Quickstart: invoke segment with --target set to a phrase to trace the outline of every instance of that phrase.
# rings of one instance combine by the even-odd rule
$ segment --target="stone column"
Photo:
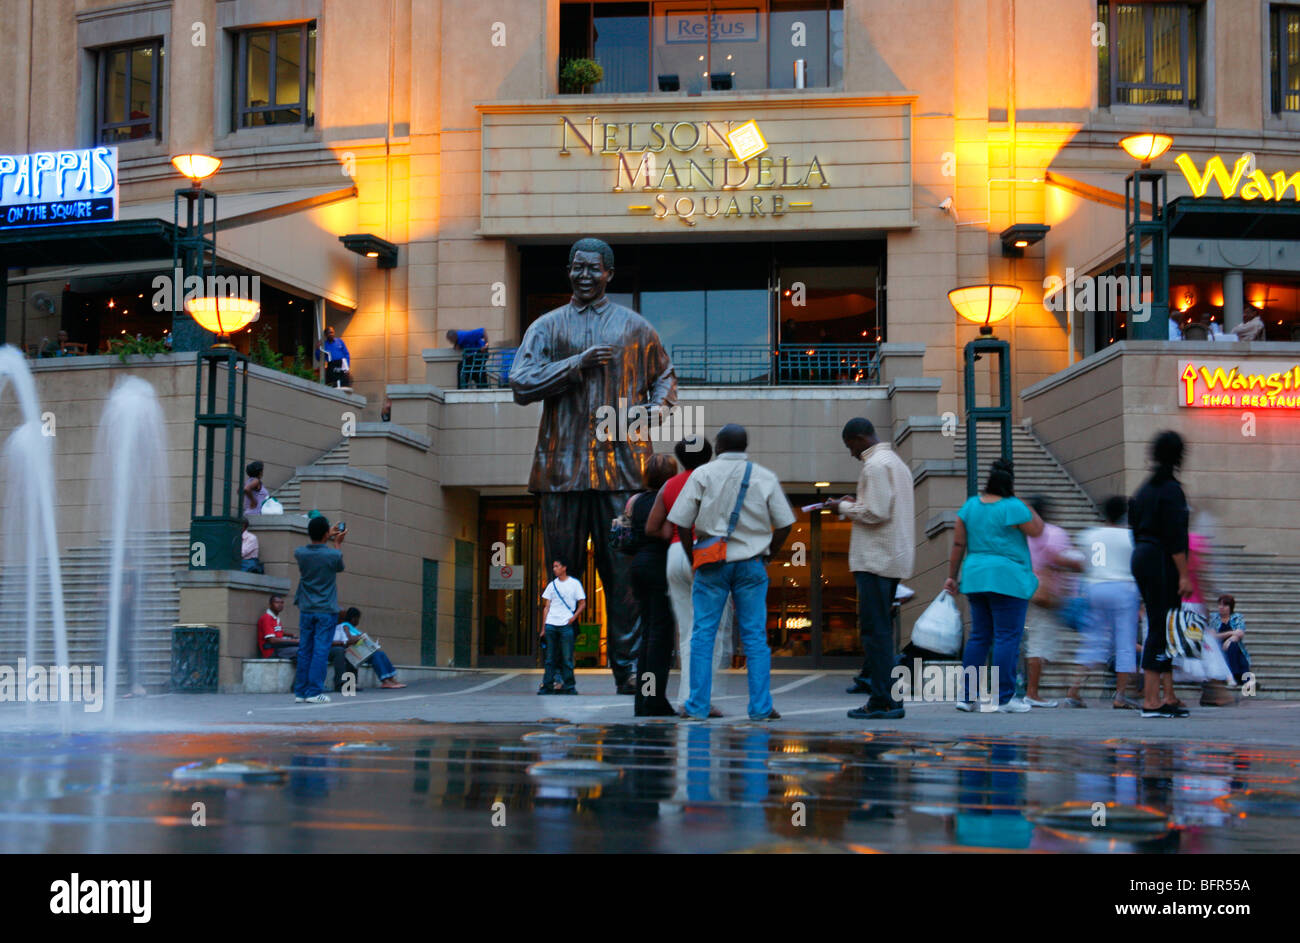
[[[1229,270],[1224,272],[1222,277],[1223,299],[1223,327],[1226,332],[1239,325],[1243,322],[1243,301],[1244,297],[1243,282],[1243,274],[1241,270]]]

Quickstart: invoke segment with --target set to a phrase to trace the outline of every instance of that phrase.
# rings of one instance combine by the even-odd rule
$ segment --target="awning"
[[[290,290],[310,296],[320,296],[345,307],[356,307],[356,257],[338,242],[338,236],[356,230],[356,188],[350,183],[341,187],[300,188],[217,195],[217,252],[219,264],[237,266]],[[169,269],[173,255],[173,198],[121,204],[118,221],[0,230],[0,267],[53,270],[45,273],[33,273],[24,280],[61,279],[102,275],[121,270]]]
[[[1169,238],[1201,239],[1300,240],[1300,202],[1269,202],[1262,200],[1245,201],[1237,199],[1179,197],[1166,206]]]

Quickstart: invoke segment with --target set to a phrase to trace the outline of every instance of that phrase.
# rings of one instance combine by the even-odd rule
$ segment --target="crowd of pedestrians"
[[[1055,522],[1045,497],[1025,501],[1016,495],[1014,465],[1001,457],[993,462],[985,487],[958,510],[944,592],[968,600],[971,627],[961,655],[964,684],[956,708],[1016,713],[1060,707],[1087,708],[1083,688],[1098,672],[1115,672],[1112,706],[1153,718],[1189,716],[1173,690],[1174,679],[1204,681],[1203,706],[1231,702],[1214,691],[1242,682],[1250,668],[1242,618],[1232,596],[1220,596],[1217,617],[1210,618],[1200,601],[1200,562],[1207,551],[1189,531],[1187,499],[1175,475],[1185,456],[1181,437],[1165,431],[1152,442],[1153,473],[1130,500],[1114,495],[1103,504],[1105,524],[1082,531],[1077,543]],[[716,640],[731,605],[746,660],[750,720],[779,719],[770,691],[771,650],[767,639],[767,561],[781,551],[795,518],[774,474],[749,458],[747,431],[729,424],[716,435],[716,458],[708,441],[695,436],[678,443],[672,456],[656,454],[647,465],[643,489],[624,506],[633,586],[643,633],[636,669],[636,716],[678,715],[699,720],[721,715],[711,700],[721,660]],[[856,586],[864,663],[849,691],[868,695],[866,703],[848,713],[853,719],[899,719],[905,710],[893,684],[898,663],[891,618],[901,580],[911,577],[916,556],[912,471],[878,438],[870,421],[857,417],[843,427],[842,443],[860,464],[857,492],[804,509],[836,513],[851,524],[849,564]],[[547,586],[549,667],[539,694],[573,690],[571,627],[585,603],[582,587],[556,563],[557,580]],[[1206,619],[1202,658],[1175,657],[1166,647],[1166,618],[1185,609]],[[1049,699],[1039,690],[1048,664],[1061,662],[1069,631],[1080,634],[1077,659],[1064,700]],[[991,665],[996,671],[996,704],[979,705],[974,680]],[[668,696],[674,648],[681,666],[676,709]],[[1141,701],[1131,698],[1132,683],[1140,677]]]

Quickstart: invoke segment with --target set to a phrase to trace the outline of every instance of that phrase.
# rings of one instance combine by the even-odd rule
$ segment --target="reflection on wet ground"
[[[309,727],[249,726],[233,732],[132,735],[0,735],[0,852],[324,852],[335,851],[578,852],[870,851],[1258,852],[1293,851],[1300,831],[1300,751],[1289,748],[1139,741],[977,738],[946,740],[887,733],[803,733],[746,725],[666,724],[383,724]]]

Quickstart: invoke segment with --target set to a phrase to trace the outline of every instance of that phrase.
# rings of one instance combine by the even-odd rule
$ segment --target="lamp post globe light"
[[[992,325],[1009,318],[1023,295],[1019,286],[998,284],[982,284],[956,288],[947,293],[950,303],[959,316],[970,322],[980,324],[979,337],[967,343],[964,348],[964,383],[966,438],[967,494],[973,497],[978,491],[978,473],[979,465],[977,428],[979,422],[998,422],[1000,431],[1000,455],[1005,459],[1012,460],[1011,421],[1011,392],[1009,343],[994,337]],[[998,399],[994,405],[976,406],[975,363],[987,354],[996,356],[998,367]]]
[[[174,192],[173,277],[180,275],[179,284],[173,284],[173,351],[196,351],[195,420],[194,424],[189,567],[193,569],[235,570],[239,568],[243,478],[246,438],[248,361],[229,341],[230,335],[258,319],[261,306],[254,300],[210,294],[185,299],[186,285],[196,276],[206,289],[213,285],[216,267],[216,195],[202,187],[202,182],[218,170],[221,160],[200,153],[175,156],[171,162],[192,184]],[[218,455],[223,465],[218,476]],[[185,225],[181,226],[183,200]]]
[[[1152,131],[1124,136],[1117,145],[1141,165],[1125,179],[1125,276],[1129,285],[1141,285],[1144,246],[1150,247],[1151,297],[1144,320],[1138,320],[1132,310],[1124,313],[1129,325],[1128,338],[1136,340],[1166,340],[1168,336],[1169,292],[1169,241],[1166,212],[1167,194],[1167,176],[1164,170],[1153,170],[1150,165],[1166,152],[1173,143],[1172,137]],[[1144,217],[1142,211],[1145,195],[1151,211],[1150,217]]]

